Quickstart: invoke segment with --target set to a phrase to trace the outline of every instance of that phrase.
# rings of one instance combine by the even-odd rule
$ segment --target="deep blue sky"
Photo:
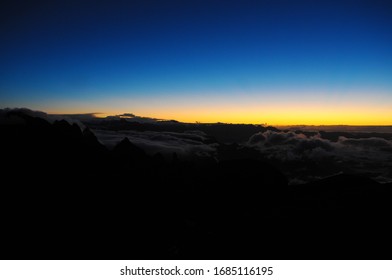
[[[0,5],[0,107],[27,107],[54,112],[95,112],[110,113],[135,112],[139,114],[173,118],[190,120],[199,114],[202,120],[219,121],[218,117],[231,121],[249,111],[252,115],[240,120],[271,121],[285,122],[272,115],[275,107],[294,108],[292,113],[301,112],[312,106],[324,107],[326,116],[333,106],[348,106],[354,111],[367,105],[374,106],[365,112],[371,114],[374,110],[392,108],[392,1],[264,1],[185,1],[14,1]],[[381,114],[386,118],[392,123],[392,115]],[[348,122],[356,116],[348,116]]]

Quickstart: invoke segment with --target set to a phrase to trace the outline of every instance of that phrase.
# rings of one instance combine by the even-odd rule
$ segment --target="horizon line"
[[[283,124],[285,123],[254,122],[218,121],[185,121],[175,118],[160,118],[144,116],[134,115],[134,117],[138,118],[142,118],[154,120],[158,122],[163,121],[175,121],[180,123],[189,124],[212,124],[253,125],[268,127],[268,126],[277,127],[342,127],[392,127],[392,123],[388,124],[379,124],[375,123],[367,124],[357,124],[341,123],[331,124],[325,123],[319,124],[311,123],[307,124],[303,123]],[[85,113],[65,113],[53,112],[42,110],[37,110],[24,107],[5,107],[0,110],[28,110],[34,112],[39,112],[47,114],[47,115],[72,117],[89,116],[92,118],[100,119],[104,119],[111,116],[116,116],[121,117],[121,115],[130,114],[130,113],[111,114],[103,113],[98,111]],[[126,119],[132,119],[132,117],[127,117]]]

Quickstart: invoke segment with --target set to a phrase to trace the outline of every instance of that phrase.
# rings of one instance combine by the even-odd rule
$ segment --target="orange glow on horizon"
[[[369,99],[370,94],[361,94],[363,95],[340,97],[342,96],[331,97],[309,96],[300,100],[293,99],[289,100],[278,96],[273,99],[240,96],[234,97],[212,97],[204,96],[184,99],[176,98],[148,99],[98,100],[94,102],[83,102],[63,104],[57,107],[50,106],[37,108],[48,113],[63,114],[95,113],[96,117],[103,117],[127,113],[131,113],[138,116],[192,123],[198,122],[203,123],[214,123],[218,122],[227,123],[267,124],[272,126],[301,125],[392,125],[392,111],[390,107],[390,102],[385,102],[386,95],[373,95],[373,99]]]
[[[351,108],[335,106],[335,108],[318,107],[304,108],[288,107],[268,108],[262,108],[258,109],[252,108],[221,108],[218,110],[197,110],[197,108],[178,109],[172,108],[171,109],[130,111],[124,110],[111,110],[104,113],[95,113],[94,115],[99,118],[127,113],[133,113],[139,116],[168,120],[176,120],[181,122],[192,123],[198,122],[203,123],[215,123],[217,122],[239,124],[265,124],[278,126],[291,125],[392,125],[392,111],[385,108],[380,108],[376,110],[372,108]],[[69,114],[74,112],[66,111],[68,112],[60,112]],[[94,110],[98,112],[104,110]]]

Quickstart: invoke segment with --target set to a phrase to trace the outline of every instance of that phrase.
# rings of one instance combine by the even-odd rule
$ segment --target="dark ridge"
[[[249,137],[256,133],[267,131],[267,130],[278,131],[276,128],[269,126],[267,127],[259,125],[245,124],[234,124],[216,123],[208,124],[198,123],[194,124],[190,123],[184,123],[168,121],[164,121],[151,123],[141,123],[130,120],[121,119],[119,120],[105,120],[90,122],[83,122],[88,126],[97,129],[104,129],[117,131],[126,130],[142,131],[175,132],[183,132],[195,130],[202,131],[217,141],[225,143],[239,143],[247,141]]]
[[[121,164],[127,164],[125,163],[134,164],[140,164],[144,163],[147,159],[148,158],[145,152],[141,149],[132,143],[131,143],[127,137],[126,137],[116,145],[113,150],[112,153],[116,160],[121,162]]]

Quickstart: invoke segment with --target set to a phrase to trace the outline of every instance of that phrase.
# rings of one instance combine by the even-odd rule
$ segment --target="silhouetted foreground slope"
[[[275,168],[262,161],[238,157],[218,162],[208,157],[196,158],[191,161],[178,161],[176,154],[169,162],[159,155],[147,156],[145,152],[125,139],[110,151],[100,144],[92,132],[87,129],[82,132],[78,126],[59,121],[52,123],[19,113],[12,113],[8,117],[20,120],[12,125],[1,125],[2,186],[1,191],[2,235],[1,259],[65,259],[164,259],[168,258],[233,259],[315,259],[333,258],[368,259],[391,258],[391,231],[388,227],[392,212],[390,184],[382,185],[365,178],[346,175],[339,175],[304,185],[288,186],[286,178]]]

